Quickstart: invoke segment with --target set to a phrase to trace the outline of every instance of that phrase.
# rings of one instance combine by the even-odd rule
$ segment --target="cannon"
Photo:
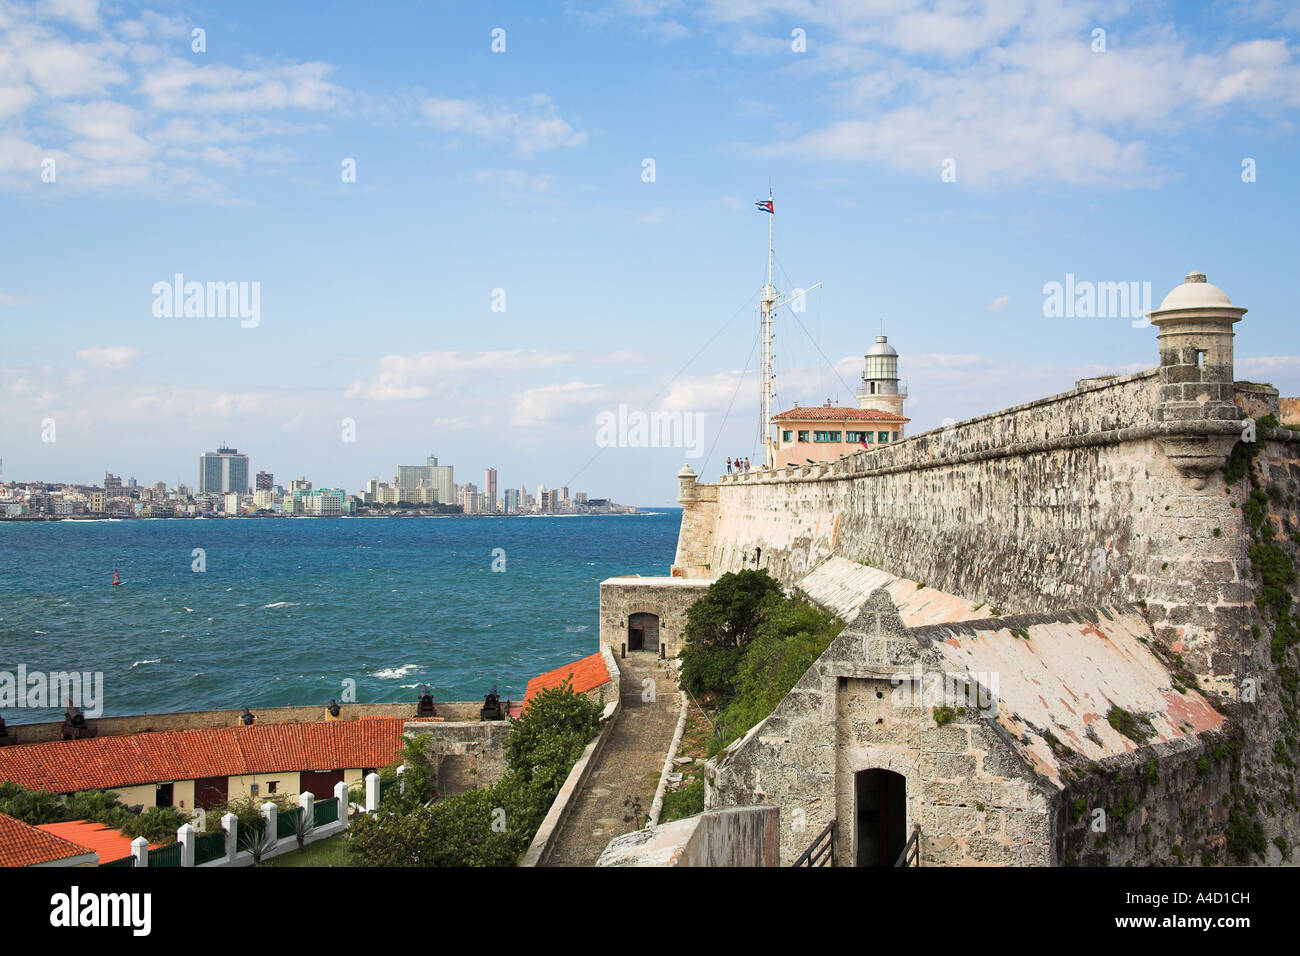
[[[436,710],[431,691],[428,685],[424,685],[417,704],[416,717],[431,717],[436,716]]]
[[[499,696],[494,685],[485,698],[480,714],[482,721],[499,721],[505,719],[505,713]]]

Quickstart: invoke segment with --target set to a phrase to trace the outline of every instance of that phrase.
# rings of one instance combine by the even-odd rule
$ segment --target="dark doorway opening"
[[[197,807],[206,810],[226,803],[228,798],[228,778],[224,776],[217,777],[199,778],[195,780],[195,803]]]
[[[639,612],[630,615],[628,621],[628,651],[644,651],[659,652],[659,617],[655,614],[644,612]]]
[[[881,769],[862,770],[855,774],[856,836],[856,865],[861,867],[880,866],[893,866],[906,845],[906,779],[898,773]]]
[[[156,796],[155,805],[158,807],[172,807],[174,798],[174,784],[169,782],[167,783],[160,783],[156,785]]]
[[[317,801],[333,798],[335,784],[344,781],[344,770],[333,770],[331,771],[303,771],[300,776],[300,792],[310,792]]]

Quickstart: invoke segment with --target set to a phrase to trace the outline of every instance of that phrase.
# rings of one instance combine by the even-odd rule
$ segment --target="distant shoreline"
[[[638,508],[632,511],[553,514],[545,513],[519,513],[513,514],[483,513],[475,514],[426,512],[410,510],[387,513],[366,513],[353,515],[269,514],[237,515],[216,514],[208,515],[45,515],[0,516],[0,522],[35,523],[68,521],[79,522],[129,521],[150,520],[198,520],[299,519],[403,518],[546,518],[595,517],[611,517],[654,514],[665,509],[649,510]]]

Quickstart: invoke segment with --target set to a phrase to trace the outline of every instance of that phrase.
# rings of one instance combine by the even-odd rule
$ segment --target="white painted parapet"
[[[180,826],[177,831],[177,842],[181,844],[181,867],[193,867],[195,863],[195,828],[187,823]]]
[[[226,857],[226,863],[234,865],[238,848],[238,817],[233,813],[226,813],[221,819],[221,826],[226,835],[225,843]]]

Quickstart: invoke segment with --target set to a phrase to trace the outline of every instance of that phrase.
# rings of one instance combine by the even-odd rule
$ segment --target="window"
[[[891,441],[897,441],[899,437],[899,432],[895,431],[891,433]]]
[[[783,430],[782,435],[782,439],[783,443],[791,443],[793,440],[793,430]]]
[[[846,441],[853,443],[871,442],[872,438],[872,433],[864,431],[846,431]]]
[[[839,431],[814,431],[814,442],[822,443],[835,442],[839,442],[841,434]]]
[[[278,781],[267,781],[268,794],[273,794],[277,792],[278,788]]]
[[[809,431],[805,430],[800,430],[798,433],[798,442],[809,442]]]
[[[876,394],[877,383],[871,381],[870,386],[870,394]]]
[[[877,433],[877,438],[878,442],[883,443],[888,443],[890,440],[890,432],[881,431]]]

